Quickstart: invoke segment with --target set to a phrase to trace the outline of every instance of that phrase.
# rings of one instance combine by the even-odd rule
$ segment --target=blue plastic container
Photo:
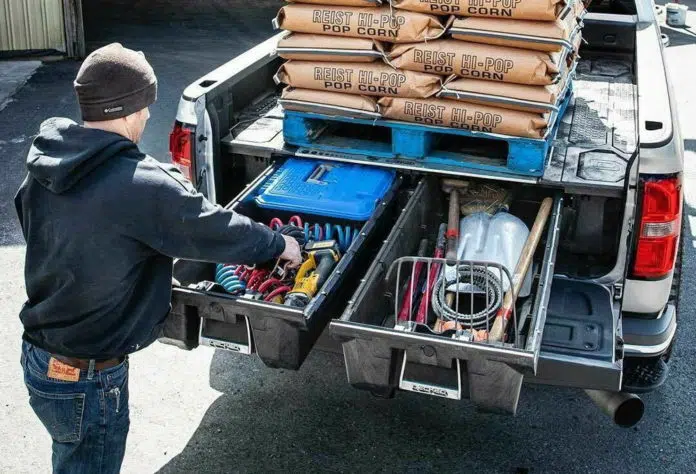
[[[262,208],[317,215],[357,221],[367,221],[374,211],[377,203],[389,190],[395,179],[395,172],[377,168],[341,163],[331,163],[312,160],[289,159],[274,173],[256,198],[257,205]]]

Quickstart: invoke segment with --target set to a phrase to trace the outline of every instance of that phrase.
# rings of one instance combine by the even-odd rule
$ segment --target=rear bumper
[[[624,312],[644,313],[657,313],[663,310],[669,299],[673,279],[673,275],[671,272],[668,277],[660,280],[635,280],[627,279],[624,286],[623,309]]]
[[[677,327],[677,317],[675,305],[668,304],[657,319],[623,318],[623,325],[624,353],[627,357],[656,357],[665,353],[669,348],[675,338]]]

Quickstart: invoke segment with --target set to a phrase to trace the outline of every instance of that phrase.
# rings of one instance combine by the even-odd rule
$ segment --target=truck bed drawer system
[[[400,389],[453,399],[469,398],[477,405],[495,411],[515,413],[523,380],[607,390],[620,390],[622,365],[620,330],[613,296],[605,286],[553,274],[562,221],[564,198],[528,185],[511,185],[516,191],[509,211],[530,226],[543,197],[553,196],[552,210],[533,260],[530,296],[519,298],[505,341],[498,343],[479,342],[462,337],[434,334],[426,329],[409,331],[396,326],[395,301],[403,298],[395,284],[395,263],[417,253],[419,244],[424,236],[434,242],[438,227],[445,217],[446,200],[438,186],[439,179],[400,176],[361,230],[361,236],[343,258],[319,295],[303,310],[228,294],[220,289],[200,287],[199,282],[213,279],[216,264],[178,260],[175,264],[175,276],[182,284],[174,289],[172,314],[168,321],[165,336],[191,349],[200,343],[249,355],[255,353],[270,367],[298,369],[329,322],[331,336],[341,343],[349,382],[355,387],[388,397]],[[267,170],[229,206],[263,222],[270,217],[269,211],[256,206],[254,197],[264,188],[279,165]],[[592,360],[593,377],[587,377],[588,360]]]
[[[220,266],[213,263],[179,260],[175,262],[174,275],[182,285],[173,289],[171,315],[165,328],[164,339],[177,341],[189,349],[195,347],[200,343],[245,354],[257,353],[268,367],[298,369],[333,314],[341,310],[360,278],[360,270],[368,264],[371,250],[388,231],[392,221],[402,180],[397,178],[365,222],[359,222],[329,218],[319,215],[302,214],[303,220],[322,225],[307,225],[309,232],[324,233],[324,227],[360,229],[351,236],[349,231],[339,239],[342,257],[322,287],[305,308],[299,308],[230,293],[214,281]],[[239,196],[230,203],[229,207],[260,222],[270,222],[276,218],[284,222],[292,221],[292,213],[259,207],[256,198],[268,185],[278,167],[274,166],[266,171]]]
[[[615,390],[620,389],[621,371],[620,354],[616,354],[616,319],[610,292],[601,285],[554,278],[554,264],[561,220],[562,199],[556,195],[544,238],[534,258],[534,283],[530,297],[518,304],[517,319],[507,343],[495,345],[396,329],[393,321],[395,290],[388,276],[390,267],[403,255],[415,255],[420,240],[442,217],[443,211],[432,182],[424,181],[417,188],[342,316],[330,324],[331,334],[342,342],[348,379],[353,386],[384,396],[390,396],[398,389],[454,399],[469,398],[479,406],[490,410],[514,413],[523,380],[543,382],[554,379],[569,385]],[[581,358],[592,357],[605,374],[590,380],[583,374]],[[535,202],[514,202],[511,210],[529,221]]]
[[[340,320],[331,322],[331,333],[342,340],[349,382],[355,386],[388,396],[396,388],[455,399],[470,398],[479,405],[498,410],[515,412],[524,374],[534,374],[537,368],[558,238],[562,198],[555,198],[544,240],[535,257],[534,287],[524,310],[519,305],[506,343],[486,343],[422,332],[403,331],[396,328],[393,321],[395,289],[387,270],[401,257],[415,254],[422,237],[433,237],[432,233],[444,214],[435,181],[424,180],[416,189],[413,196]],[[533,218],[538,202],[512,202],[511,214]],[[466,271],[463,281],[468,279]]]
[[[257,354],[268,367],[299,369],[325,328],[342,350],[349,384],[381,396],[392,396],[400,390],[459,400],[468,399],[481,408],[515,414],[523,382],[553,384],[612,392],[621,391],[623,359],[620,294],[615,294],[614,281],[593,279],[614,265],[614,251],[606,263],[601,252],[593,260],[600,271],[571,272],[574,262],[585,256],[567,237],[569,221],[584,213],[581,204],[605,206],[605,200],[623,204],[637,148],[636,91],[633,59],[621,53],[610,59],[594,57],[591,51],[579,61],[574,97],[563,117],[548,160],[535,177],[450,165],[398,155],[385,160],[364,151],[338,151],[309,145],[293,146],[283,140],[284,111],[277,106],[277,96],[272,90],[233,118],[245,127],[234,128],[221,141],[229,161],[239,160],[247,173],[261,164],[276,161],[227,206],[261,222],[269,223],[274,216],[287,223],[294,213],[260,207],[257,196],[268,188],[274,174],[288,157],[395,170],[398,176],[373,213],[359,222],[338,218],[328,223],[360,228],[321,290],[304,309],[232,294],[213,284],[218,267],[213,263],[176,260],[173,274],[182,283],[173,290],[171,314],[166,324],[164,339],[190,349],[202,344],[246,354]],[[421,263],[423,240],[434,243],[448,218],[447,201],[439,186],[444,176],[463,178],[472,183],[498,182],[515,191],[508,211],[531,228],[543,200],[552,199],[551,211],[533,255],[525,294],[513,292],[512,268],[506,268],[509,285],[502,276],[497,295],[513,293],[513,315],[502,340],[489,340],[491,327],[468,327],[455,317],[452,331],[434,330],[445,318],[438,312],[429,289],[431,268],[440,269],[437,258],[428,260],[426,277],[414,278],[416,264]],[[424,323],[410,313],[405,322],[401,317],[405,293],[417,289],[429,307]],[[468,261],[471,277],[469,298],[455,304],[471,305],[471,315],[481,293],[486,295],[484,308],[488,306],[489,287],[474,283],[474,259]],[[301,216],[307,222],[326,222],[319,200]],[[601,234],[610,241],[629,240],[618,225]],[[362,129],[350,130],[359,139],[375,140]],[[466,159],[475,161],[480,143],[475,143]],[[456,259],[456,272],[468,263]],[[477,337],[479,330],[488,335],[485,339]],[[452,261],[444,258],[440,264],[452,265]],[[487,166],[492,158],[486,150]],[[429,324],[437,312],[435,326]],[[468,284],[457,279],[456,286]]]

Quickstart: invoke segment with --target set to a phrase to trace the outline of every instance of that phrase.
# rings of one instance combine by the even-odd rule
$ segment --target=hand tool
[[[411,276],[407,284],[407,287],[402,300],[401,307],[398,316],[398,321],[402,322],[411,320],[412,310],[420,289],[418,285],[422,269],[424,264],[421,260],[413,264]],[[424,257],[427,251],[428,241],[427,239],[422,239],[417,254],[418,257]]]
[[[460,207],[460,193],[465,193],[469,187],[469,182],[447,178],[442,180],[442,188],[444,193],[449,195],[449,201],[448,224],[446,236],[447,240],[447,245],[445,257],[449,260],[457,260],[458,243],[459,239]],[[448,306],[452,306],[456,294],[451,293],[446,295],[446,302]],[[438,319],[436,326],[441,323]]]
[[[421,299],[416,318],[416,322],[420,324],[427,324],[428,306],[429,305],[431,292],[440,272],[441,264],[432,264],[429,273],[429,278],[425,286],[424,296]],[[434,254],[434,258],[442,258],[445,252],[447,226],[443,222],[438,231],[438,235]]]
[[[307,260],[300,266],[295,279],[295,284],[292,290],[287,294],[284,305],[301,308],[304,308],[322,287],[337,264],[341,257],[337,242],[333,240],[325,241],[311,241],[306,244],[305,251],[308,255]]]
[[[466,192],[469,186],[469,182],[453,179],[442,179],[442,188],[444,193],[449,195],[449,201],[448,224],[446,236],[447,242],[446,258],[449,260],[457,260],[457,255],[460,218],[459,220],[459,201],[460,193]]]
[[[506,294],[502,305],[498,312],[490,333],[488,333],[484,330],[475,332],[475,340],[479,341],[483,340],[494,341],[498,342],[503,341],[509,320],[512,314],[516,299],[524,280],[524,278],[532,262],[533,256],[539,243],[549,217],[553,203],[552,198],[545,198],[542,202],[534,223],[532,228],[523,248],[521,255],[513,275],[513,283],[512,287]]]

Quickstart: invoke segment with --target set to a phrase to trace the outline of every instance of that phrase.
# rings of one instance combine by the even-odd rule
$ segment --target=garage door
[[[66,52],[66,46],[63,9],[63,0],[0,0],[0,51],[19,51],[50,50],[62,52]]]

